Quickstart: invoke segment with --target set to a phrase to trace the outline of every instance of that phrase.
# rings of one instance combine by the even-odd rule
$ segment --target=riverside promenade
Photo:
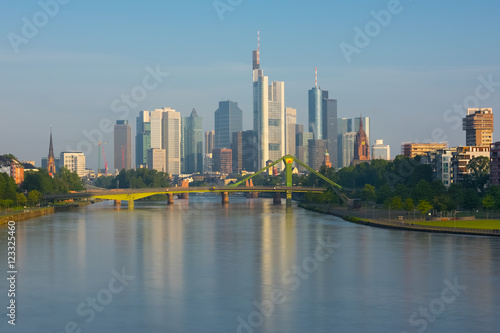
[[[386,216],[388,215],[385,210],[373,209],[364,207],[359,210],[350,210],[346,207],[339,207],[326,204],[308,203],[301,203],[298,207],[321,213],[328,214],[340,217],[349,222],[359,224],[383,228],[424,232],[445,233],[481,236],[487,236],[500,237],[500,230],[476,229],[468,228],[431,226],[414,224],[415,220],[404,219],[408,216],[399,212],[393,212],[392,219],[386,218],[381,218],[381,215]]]

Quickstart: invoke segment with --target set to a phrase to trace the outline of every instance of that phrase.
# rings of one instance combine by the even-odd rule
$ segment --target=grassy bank
[[[300,203],[299,207],[320,213],[328,214],[340,217],[346,221],[358,224],[382,228],[413,231],[440,233],[460,234],[480,236],[493,236],[500,237],[500,221],[496,220],[482,220],[460,221],[433,221],[425,222],[393,221],[370,219],[349,215],[359,213],[359,211],[349,211],[344,207],[340,207],[320,205],[312,203]]]
[[[425,226],[433,226],[441,227],[460,228],[480,229],[491,230],[500,230],[500,220],[469,220],[465,221],[431,221],[415,222],[414,224]]]

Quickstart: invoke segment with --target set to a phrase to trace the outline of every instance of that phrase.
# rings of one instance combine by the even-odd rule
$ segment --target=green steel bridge
[[[340,186],[311,168],[291,155],[286,155],[269,165],[255,173],[244,178],[239,182],[223,187],[180,187],[156,188],[126,189],[97,189],[67,194],[55,195],[50,195],[45,198],[49,200],[90,197],[107,200],[114,200],[117,204],[122,201],[127,201],[129,210],[134,208],[134,201],[156,195],[160,194],[167,195],[169,204],[172,204],[174,195],[194,193],[216,193],[222,195],[222,203],[228,203],[228,197],[230,193],[255,192],[259,193],[264,192],[274,193],[275,203],[281,202],[281,193],[285,193],[287,205],[291,205],[292,193],[321,193],[326,191],[326,188],[293,186],[292,181],[292,166],[294,162],[300,165],[323,180],[328,184],[332,185],[333,189],[347,205],[352,206],[354,201],[341,192]],[[281,162],[285,162],[285,166],[286,186],[240,186],[259,174],[268,170]]]

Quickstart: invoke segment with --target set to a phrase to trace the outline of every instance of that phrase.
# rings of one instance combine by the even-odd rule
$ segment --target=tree
[[[390,206],[388,206],[392,209],[397,210],[399,210],[403,208],[403,204],[402,200],[400,196],[395,196],[391,199]]]
[[[404,203],[404,209],[407,211],[413,211],[415,207],[414,208],[414,203],[412,199],[411,198],[407,198]]]
[[[421,214],[425,214],[432,209],[433,209],[433,207],[429,201],[425,200],[420,200],[418,205],[417,208],[417,209]]]
[[[482,199],[482,204],[485,210],[490,210],[494,208],[495,206],[495,200],[493,196],[492,195],[488,195]]]
[[[428,182],[424,180],[420,180],[413,189],[412,194],[413,199],[420,201],[423,200],[429,201],[432,200],[433,196],[433,190],[431,186]]]
[[[367,201],[374,201],[376,198],[376,194],[374,185],[366,184],[365,185],[362,191],[361,196],[362,200]]]
[[[490,159],[485,156],[479,156],[471,159],[468,163],[467,168],[470,173],[468,179],[472,187],[479,190],[479,191],[483,192],[487,183],[489,179],[490,163]]]
[[[17,193],[17,205],[20,206],[25,206],[27,202],[27,200],[26,196],[22,193]]]
[[[40,192],[36,190],[33,190],[28,193],[28,201],[31,206],[34,206],[41,202],[41,201],[43,194]]]

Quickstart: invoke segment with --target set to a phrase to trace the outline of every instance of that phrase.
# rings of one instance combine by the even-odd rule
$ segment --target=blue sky
[[[148,66],[169,73],[158,86],[147,93],[147,97],[129,108],[128,116],[135,137],[135,118],[139,111],[171,106],[187,117],[194,106],[204,119],[205,130],[213,129],[213,114],[220,100],[230,99],[238,102],[244,113],[244,127],[250,129],[252,123],[251,52],[256,46],[256,31],[261,30],[261,65],[271,81],[285,81],[287,107],[297,108],[299,122],[307,124],[307,92],[314,84],[314,66],[319,68],[319,85],[337,99],[339,117],[354,117],[361,113],[372,118],[371,141],[381,139],[390,144],[393,156],[400,152],[400,142],[445,139],[453,146],[465,144],[465,134],[459,125],[460,111],[465,112],[464,100],[473,103],[480,76],[487,81],[500,82],[499,5],[496,1],[458,1],[405,0],[400,2],[397,14],[392,14],[389,24],[372,33],[369,43],[347,62],[340,48],[341,43],[355,44],[355,27],[365,30],[375,18],[370,13],[388,9],[390,1],[317,1],[313,2],[234,0],[221,20],[214,7],[214,1],[85,1],[73,0],[59,6],[58,12],[40,25],[36,34],[18,47],[20,52],[15,53],[8,36],[12,33],[22,36],[23,16],[31,22],[41,9],[38,1],[2,1],[4,10],[0,13],[0,105],[2,120],[0,124],[0,153],[13,153],[21,159],[40,161],[47,153],[49,127],[53,126],[56,153],[88,141],[82,131],[96,134],[102,119],[118,120],[119,113],[111,111],[113,102],[142,84]],[[500,110],[500,89],[498,85],[479,89],[481,106]],[[103,134],[108,159],[112,160],[112,134]],[[87,158],[89,167],[97,168],[97,154],[94,148]]]

